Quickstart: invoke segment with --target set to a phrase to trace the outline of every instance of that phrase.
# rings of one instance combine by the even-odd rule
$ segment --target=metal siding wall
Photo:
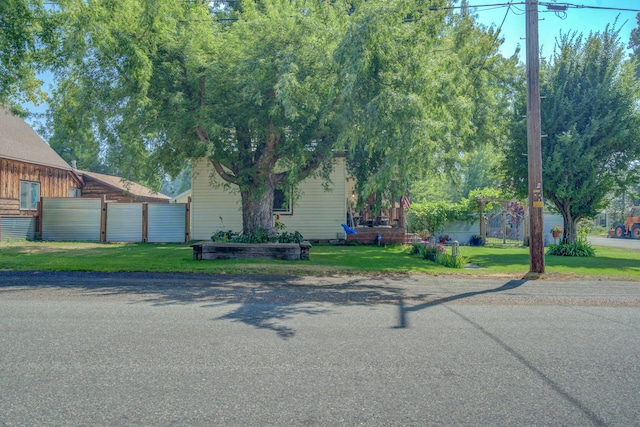
[[[43,198],[42,215],[42,240],[65,241],[100,241],[101,205],[102,200],[98,199],[66,198]]]
[[[171,242],[183,243],[185,240],[186,214],[186,205],[182,204],[148,204],[147,233],[147,241],[152,243]]]
[[[110,242],[142,242],[142,228],[143,224],[142,203],[107,203],[107,210],[106,240]]]
[[[0,241],[21,240],[31,240],[35,239],[36,217],[2,217],[0,220]]]

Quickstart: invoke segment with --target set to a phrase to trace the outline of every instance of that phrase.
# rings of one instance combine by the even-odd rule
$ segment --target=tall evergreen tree
[[[640,13],[638,13],[636,17],[637,25],[630,33],[630,39],[628,44],[628,48],[632,50],[631,57],[636,59],[638,61],[636,65],[636,76],[640,79]]]
[[[546,137],[542,139],[543,189],[545,198],[559,210],[564,220],[563,242],[575,242],[577,220],[595,216],[607,203],[607,194],[637,177],[640,148],[639,84],[634,75],[635,63],[624,59],[624,47],[619,37],[619,30],[607,26],[604,32],[591,34],[586,38],[575,33],[562,35],[550,60],[541,62],[541,106],[542,130]],[[522,118],[526,111],[525,100],[521,98],[516,113],[512,142],[505,147],[504,175],[514,180],[513,184],[524,195],[527,191],[527,157],[526,120]]]

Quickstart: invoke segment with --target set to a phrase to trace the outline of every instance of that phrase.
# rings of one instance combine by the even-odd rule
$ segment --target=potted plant
[[[484,239],[481,235],[477,234],[476,234],[471,237],[471,245],[474,246],[483,246],[484,244]]]
[[[440,235],[439,238],[439,243],[443,245],[445,245],[452,240],[450,236],[445,234],[446,235]]]
[[[558,224],[551,228],[551,232],[554,239],[558,238],[563,231],[563,228]]]
[[[439,244],[432,244],[427,242],[423,245],[419,246],[418,250],[420,254],[423,258],[431,261],[435,261],[438,254],[445,253],[446,249],[443,245]]]

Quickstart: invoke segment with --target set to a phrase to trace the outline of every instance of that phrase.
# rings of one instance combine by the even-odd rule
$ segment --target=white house
[[[189,200],[192,194],[191,189],[189,189],[175,196],[170,199],[170,203],[188,203]]]
[[[300,232],[306,240],[329,240],[344,237],[344,230],[341,224],[346,223],[347,211],[347,198],[350,193],[344,157],[336,157],[327,191],[323,185],[325,181],[321,178],[308,178],[299,185],[300,195],[287,207],[278,210],[281,222],[285,225],[288,232]],[[191,196],[192,224],[192,240],[208,240],[215,232],[231,230],[238,232],[242,232],[242,208],[240,195],[237,189],[226,189],[221,185],[211,185],[212,181],[222,182],[221,178],[212,174],[213,168],[207,159],[197,159],[193,163]]]

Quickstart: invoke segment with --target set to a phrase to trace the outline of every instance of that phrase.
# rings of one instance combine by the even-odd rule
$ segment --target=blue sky
[[[565,14],[558,16],[554,13],[550,12],[543,6],[539,6],[539,41],[543,56],[548,56],[552,54],[556,38],[561,32],[566,33],[573,31],[578,31],[586,35],[590,32],[602,31],[608,23],[612,23],[618,18],[617,25],[622,28],[620,34],[623,44],[627,45],[631,30],[636,27],[636,12],[595,9],[588,9],[589,6],[609,8],[640,9],[640,0],[565,0],[561,3],[585,7],[568,8]],[[519,44],[521,48],[520,58],[524,63],[525,57],[525,6],[521,4],[513,4],[509,7],[505,6],[482,6],[492,4],[508,4],[509,0],[469,0],[470,7],[474,7],[479,20],[482,24],[498,28],[504,20],[502,27],[502,36],[505,40],[501,48],[502,53],[506,56],[510,56]],[[33,112],[44,112],[46,106],[35,107],[28,104],[29,109]],[[49,90],[50,78],[46,78],[44,88]],[[510,3],[523,3],[519,0]]]
[[[539,42],[542,49],[542,56],[548,57],[552,54],[556,37],[561,33],[568,33],[574,31],[582,32],[585,36],[592,32],[603,31],[608,23],[613,24],[618,17],[617,27],[621,27],[620,37],[625,46],[628,42],[631,30],[637,26],[636,18],[637,12],[596,9],[590,9],[589,6],[604,8],[619,8],[640,10],[640,0],[563,0],[559,3],[580,6],[576,8],[570,7],[560,16],[548,11],[545,6],[539,6]],[[513,5],[509,8],[505,6],[476,7],[476,13],[481,23],[490,26],[499,27],[503,20],[502,35],[505,40],[501,50],[504,55],[508,56],[514,52],[519,43],[521,49],[520,58],[524,63],[525,57],[525,5]],[[509,1],[497,0],[469,0],[470,6],[476,6],[492,4],[509,3]],[[514,1],[519,4],[524,1]]]

